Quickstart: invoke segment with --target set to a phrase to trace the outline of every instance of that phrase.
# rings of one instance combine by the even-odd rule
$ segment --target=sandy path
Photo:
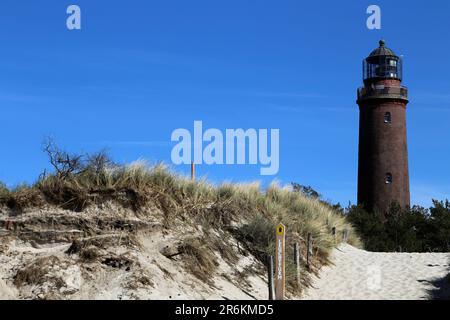
[[[438,288],[442,285],[443,279],[449,272],[450,254],[446,253],[375,253],[358,249],[349,245],[342,245],[333,251],[331,258],[334,265],[324,267],[320,272],[320,278],[314,278],[313,287],[307,291],[305,299],[425,299],[429,299],[432,293],[437,293]],[[442,297],[444,291],[442,287],[438,294]]]

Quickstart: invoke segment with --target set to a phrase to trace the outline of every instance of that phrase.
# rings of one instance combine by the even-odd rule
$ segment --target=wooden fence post
[[[300,277],[300,255],[299,246],[297,242],[295,243],[294,244],[294,261],[296,268],[296,280],[299,287],[300,287],[301,282]]]
[[[334,242],[336,245],[336,227],[332,227],[332,233]]]
[[[195,163],[193,160],[191,163],[191,180],[195,180]]]
[[[273,256],[269,256],[268,259],[268,284],[269,296],[269,300],[274,300],[274,288],[273,269]]]
[[[276,251],[275,260],[276,258],[275,265],[275,296],[276,300],[283,300],[285,293],[285,226],[280,223],[276,228]]]
[[[311,268],[311,258],[313,254],[313,247],[312,243],[313,241],[311,233],[308,233],[307,238],[307,267],[309,271]]]

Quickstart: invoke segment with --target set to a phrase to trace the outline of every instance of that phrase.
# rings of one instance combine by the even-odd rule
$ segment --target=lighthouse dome
[[[380,56],[396,56],[394,52],[390,49],[385,46],[385,42],[384,40],[380,40],[379,43],[379,47],[374,50],[370,53],[369,57]]]

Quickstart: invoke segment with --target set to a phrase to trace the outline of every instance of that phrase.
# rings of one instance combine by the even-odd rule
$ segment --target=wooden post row
[[[273,256],[269,256],[268,259],[268,284],[269,296],[269,300],[274,300],[274,288],[273,269]]]
[[[299,246],[297,242],[295,243],[294,244],[294,261],[296,269],[296,281],[298,286],[300,287],[301,282],[300,279],[300,255]]]
[[[313,239],[311,233],[308,233],[307,238],[307,268],[310,269],[311,265],[311,258],[313,254]]]
[[[332,227],[332,230],[333,240],[336,245],[336,227]]]

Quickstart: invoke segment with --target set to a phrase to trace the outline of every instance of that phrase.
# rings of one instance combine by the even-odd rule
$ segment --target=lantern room
[[[375,49],[371,53],[367,58],[363,60],[363,77],[364,83],[371,83],[371,82],[383,79],[392,79],[402,81],[402,59],[396,55],[393,51],[385,46],[385,41],[381,40],[379,43],[379,48]]]

